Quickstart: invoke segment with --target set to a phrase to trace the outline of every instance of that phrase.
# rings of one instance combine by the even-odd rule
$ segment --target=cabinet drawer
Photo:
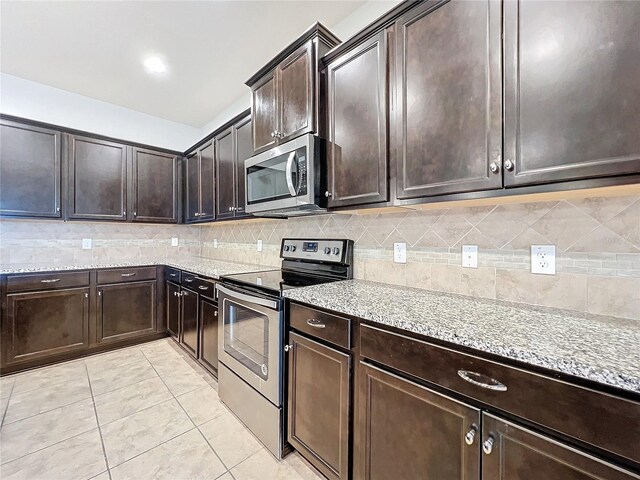
[[[135,268],[129,268],[105,270],[99,270],[97,273],[97,284],[108,284],[125,282],[149,280],[156,280],[156,267],[143,267],[141,268],[137,267]]]
[[[201,295],[208,298],[215,299],[215,282],[205,279],[198,277],[194,277],[194,281],[189,286],[196,291]]]
[[[639,463],[640,451],[636,447],[640,442],[640,403],[571,384],[542,375],[459,352],[402,335],[389,332],[363,324],[360,330],[360,351],[362,356],[414,376],[436,384],[499,409]]]
[[[197,275],[185,272],[182,272],[180,283],[185,286],[186,286],[190,288],[194,288],[196,283]]]
[[[169,267],[165,267],[166,280],[168,280],[176,283],[180,283],[181,279],[181,271],[177,269]]]
[[[90,281],[89,278],[89,272],[84,271],[82,272],[56,273],[22,275],[8,276],[7,281],[7,293],[32,290],[42,290],[81,286],[88,286]]]
[[[351,322],[349,319],[336,316],[311,308],[292,303],[290,307],[290,327],[314,337],[322,339],[339,346],[346,348],[350,348],[351,344]]]

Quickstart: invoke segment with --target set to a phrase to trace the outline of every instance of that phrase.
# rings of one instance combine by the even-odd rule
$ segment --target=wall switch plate
[[[214,239],[213,243],[213,247],[216,248],[218,248],[218,240],[216,239]]]
[[[88,238],[83,238],[82,241],[82,249],[92,249],[92,239]]]
[[[478,268],[478,245],[462,245],[462,267],[469,268]]]
[[[263,241],[261,240],[257,240],[257,251],[260,252],[263,250]]]
[[[406,243],[394,243],[394,262],[397,263],[407,263],[406,250]]]
[[[176,247],[179,245],[179,239],[176,237],[172,237],[171,240],[171,246]]]
[[[556,268],[555,245],[531,245],[531,272],[541,274],[556,275]]]

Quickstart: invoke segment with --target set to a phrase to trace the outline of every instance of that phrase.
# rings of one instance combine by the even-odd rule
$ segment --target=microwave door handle
[[[292,197],[297,197],[297,192],[296,188],[293,183],[293,165],[295,158],[295,151],[292,151],[289,156],[287,160],[285,172],[286,176],[286,180],[288,189]]]

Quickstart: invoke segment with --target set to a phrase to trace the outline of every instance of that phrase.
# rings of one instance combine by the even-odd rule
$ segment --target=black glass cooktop
[[[285,290],[301,287],[331,282],[337,280],[333,278],[305,275],[278,270],[270,270],[266,271],[237,274],[223,276],[223,280],[240,285],[244,285],[265,290],[275,291],[279,293]]]

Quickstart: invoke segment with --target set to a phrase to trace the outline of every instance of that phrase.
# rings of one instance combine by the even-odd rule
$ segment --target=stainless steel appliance
[[[246,212],[258,216],[281,217],[325,213],[326,205],[325,190],[322,186],[321,165],[321,139],[311,134],[307,134],[245,160]]]
[[[282,269],[225,276],[221,277],[222,283],[217,285],[220,316],[218,341],[219,347],[218,390],[221,400],[233,411],[276,457],[281,458],[285,448],[284,380],[284,299],[281,292],[289,289],[352,278],[353,240],[324,240],[282,239],[280,255],[282,259]]]

